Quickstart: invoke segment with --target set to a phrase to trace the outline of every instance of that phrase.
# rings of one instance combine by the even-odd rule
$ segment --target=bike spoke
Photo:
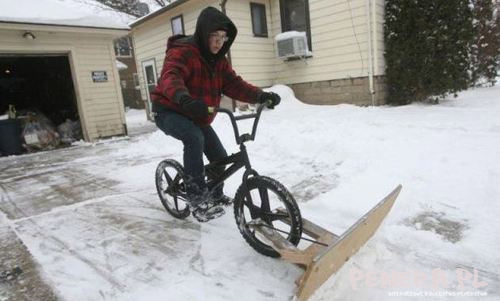
[[[261,200],[261,204],[260,213],[262,218],[268,223],[272,222],[270,221],[273,221],[266,217],[270,216],[267,214],[270,213],[271,209],[270,211],[269,197],[268,190],[265,188],[259,188],[259,193]]]
[[[173,197],[175,208],[178,212],[179,211],[178,202],[178,198],[175,194]]]
[[[167,180],[167,183],[171,183],[172,181],[172,179],[166,170],[165,169],[164,174]]]
[[[272,222],[274,221],[288,219],[289,217],[289,215],[288,214],[280,213],[266,212],[268,213],[263,213],[266,219],[266,221]]]
[[[250,213],[252,219],[259,217],[259,213],[260,209],[254,205],[251,195],[250,191],[248,191],[247,195],[244,202],[245,206],[249,209]]]
[[[173,188],[177,187],[178,182],[181,178],[179,174],[177,174],[173,180],[167,172],[165,172],[165,175],[167,179],[168,186],[165,191],[165,192],[169,193],[173,193],[176,191],[172,191],[172,187]]]
[[[177,185],[181,178],[182,177],[178,174],[177,174],[172,181],[173,184]]]

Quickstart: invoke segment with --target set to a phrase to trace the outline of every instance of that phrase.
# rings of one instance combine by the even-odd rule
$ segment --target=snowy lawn
[[[333,277],[313,295],[312,300],[404,300],[408,297],[391,297],[390,292],[437,293],[418,299],[433,300],[450,299],[437,294],[465,292],[488,293],[487,297],[456,297],[461,299],[498,300],[500,296],[500,236],[498,232],[500,209],[500,87],[477,89],[461,93],[458,99],[447,100],[438,105],[416,104],[398,107],[313,106],[300,103],[286,86],[276,86],[271,89],[283,96],[282,105],[263,113],[255,141],[247,144],[253,167],[261,174],[276,178],[291,190],[298,202],[303,216],[340,235],[398,184],[403,184],[403,189],[392,210],[374,237]],[[46,209],[29,208],[0,216],[0,224],[14,229],[41,267],[44,277],[64,300],[288,300],[293,296],[294,280],[302,274],[299,268],[282,261],[261,256],[245,243],[238,231],[231,211],[221,218],[206,224],[198,224],[192,219],[176,220],[163,211],[155,193],[154,172],[157,163],[164,158],[182,159],[182,144],[158,131],[125,140],[111,140],[92,146],[78,146],[82,156],[57,168],[70,164],[89,179],[104,179],[111,188],[105,193],[97,189],[75,204]],[[228,117],[220,114],[213,125],[230,154],[238,151]],[[486,281],[488,285],[474,289],[472,279],[465,281],[462,291],[456,269],[477,270],[479,282]],[[395,272],[409,278],[405,287],[381,285],[381,276]],[[238,173],[226,183],[226,194],[234,195],[242,176]],[[437,269],[442,269],[446,279],[433,289],[431,275]],[[134,120],[132,128],[143,124],[139,113],[126,119]],[[418,287],[414,277],[416,271],[428,277]],[[240,124],[240,133],[251,125],[250,120]],[[363,274],[366,278],[355,280],[351,273]],[[366,281],[370,272],[375,282]],[[3,158],[0,163],[7,162],[14,158]]]

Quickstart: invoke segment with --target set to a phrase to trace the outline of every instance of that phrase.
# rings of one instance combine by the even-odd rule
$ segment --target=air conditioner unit
[[[277,46],[277,54],[278,58],[283,59],[298,57],[304,57],[310,54],[308,48],[306,32],[288,31],[290,32],[285,32],[278,35],[275,38]]]

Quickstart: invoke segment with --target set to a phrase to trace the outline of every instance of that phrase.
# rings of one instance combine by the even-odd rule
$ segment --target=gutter
[[[221,0],[220,5],[222,13],[227,16],[226,7],[227,0]],[[227,59],[229,63],[230,66],[232,66],[231,55],[231,51],[229,48],[227,54]],[[234,112],[236,108],[236,102],[233,98],[232,100],[232,111]]]
[[[227,16],[226,10],[226,6],[227,0],[221,0],[220,5],[222,13]],[[229,49],[227,53],[227,58],[230,65],[232,65],[231,58],[231,50]]]
[[[373,70],[374,70],[373,66],[373,62],[372,51],[373,51],[372,38],[371,6],[370,4],[371,0],[366,0],[366,11],[367,29],[368,35],[367,33],[368,45],[368,68],[369,86],[369,90],[371,97],[372,106],[375,106],[375,96],[374,85]]]
[[[11,26],[11,27],[22,26],[36,26],[40,28],[38,29],[44,30],[41,28],[51,27],[55,27],[68,28],[64,31],[72,31],[69,29],[99,30],[115,31],[117,32],[122,31],[126,31],[126,32],[130,31],[130,27],[105,27],[86,25],[78,25],[66,24],[50,23],[30,22],[18,21],[0,20],[0,25]]]

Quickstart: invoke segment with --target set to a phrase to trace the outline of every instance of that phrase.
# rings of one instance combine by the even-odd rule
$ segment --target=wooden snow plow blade
[[[257,222],[251,226],[255,231],[267,239],[272,247],[281,255],[281,258],[289,262],[297,264],[305,268],[305,272],[296,282],[298,286],[296,294],[299,300],[307,300],[314,292],[318,288],[329,278],[341,268],[345,262],[351,258],[368,240],[375,232],[389,212],[402,188],[401,184],[389,194],[341,235],[339,236],[303,218],[303,232],[317,241],[305,249],[301,250],[290,243],[274,229],[267,227],[261,222]],[[288,223],[284,219],[283,222]]]

